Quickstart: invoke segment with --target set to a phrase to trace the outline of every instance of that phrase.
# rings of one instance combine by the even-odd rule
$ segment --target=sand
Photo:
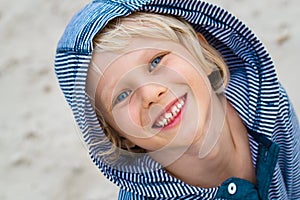
[[[105,179],[100,172],[92,163],[80,138],[80,132],[75,124],[69,108],[58,86],[53,67],[56,44],[62,33],[65,26],[75,11],[76,11],[89,1],[79,0],[74,1],[68,0],[24,0],[16,2],[8,0],[1,0],[0,13],[0,86],[1,92],[0,119],[0,200],[21,200],[25,199],[38,200],[104,200],[117,198],[117,187]],[[299,72],[298,63],[300,40],[300,27],[298,22],[300,1],[292,0],[255,0],[251,1],[241,0],[234,0],[228,1],[214,0],[213,2],[223,6],[232,12],[250,26],[267,47],[273,58],[281,82],[288,92],[298,114],[300,114],[299,90],[297,81]]]

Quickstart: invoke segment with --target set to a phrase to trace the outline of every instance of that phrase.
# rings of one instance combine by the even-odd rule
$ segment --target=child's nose
[[[162,97],[163,97],[167,90],[167,88],[161,85],[157,84],[148,84],[143,86],[138,90],[140,90],[140,94],[142,99],[142,106],[145,108],[149,108],[152,104],[157,103],[159,102]]]

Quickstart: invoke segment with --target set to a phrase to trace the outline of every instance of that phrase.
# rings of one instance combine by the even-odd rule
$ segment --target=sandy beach
[[[16,2],[7,0],[0,0],[1,4],[0,11],[0,88],[1,92],[0,117],[0,200],[102,200],[117,199],[117,187],[104,178],[98,169],[93,164],[81,139],[79,130],[75,123],[71,112],[58,86],[53,67],[56,45],[66,25],[74,13],[89,1],[85,0],[50,0],[24,0]],[[279,79],[289,95],[298,115],[300,115],[300,94],[297,82],[300,71],[298,64],[300,40],[300,24],[295,20],[300,18],[300,1],[292,0],[255,0],[251,1],[241,0],[224,1],[220,0],[209,1],[222,6],[233,13],[250,27],[254,31],[270,52],[276,67]]]

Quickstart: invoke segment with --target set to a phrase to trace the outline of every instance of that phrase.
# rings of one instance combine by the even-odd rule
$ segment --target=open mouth
[[[162,128],[167,127],[173,125],[175,125],[177,121],[179,121],[180,116],[182,112],[181,112],[185,104],[187,96],[187,94],[186,94],[181,97],[175,100],[169,104],[166,108],[158,117],[155,121],[152,127],[153,128]]]

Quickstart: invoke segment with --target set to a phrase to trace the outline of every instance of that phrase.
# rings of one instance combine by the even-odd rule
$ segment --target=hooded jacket
[[[249,132],[250,148],[254,165],[260,177],[265,173],[271,173],[267,185],[261,185],[258,177],[258,186],[249,187],[255,189],[265,187],[264,192],[259,192],[259,198],[266,199],[300,199],[300,136],[299,123],[285,91],[278,81],[272,60],[264,47],[251,30],[235,17],[220,7],[198,0],[94,0],[74,16],[66,28],[58,44],[55,62],[55,70],[61,88],[72,111],[86,143],[90,144],[93,139],[108,141],[101,145],[88,147],[91,158],[95,164],[108,179],[120,187],[119,199],[252,199],[250,190],[243,190],[232,186],[229,179],[220,186],[213,188],[202,188],[189,185],[169,175],[160,165],[145,154],[134,158],[129,161],[125,155],[121,155],[117,162],[113,164],[107,162],[97,153],[109,149],[111,144],[100,127],[93,108],[85,90],[87,72],[93,49],[92,40],[97,33],[102,30],[109,21],[120,16],[126,16],[139,11],[173,15],[184,19],[192,25],[196,31],[202,33],[208,42],[221,53],[230,70],[230,81],[225,93],[227,98],[239,114]],[[261,170],[256,167],[262,158],[261,143],[265,148],[264,155],[273,154],[272,165],[271,169],[266,168]],[[235,196],[230,192],[230,188],[238,191],[241,196]]]

